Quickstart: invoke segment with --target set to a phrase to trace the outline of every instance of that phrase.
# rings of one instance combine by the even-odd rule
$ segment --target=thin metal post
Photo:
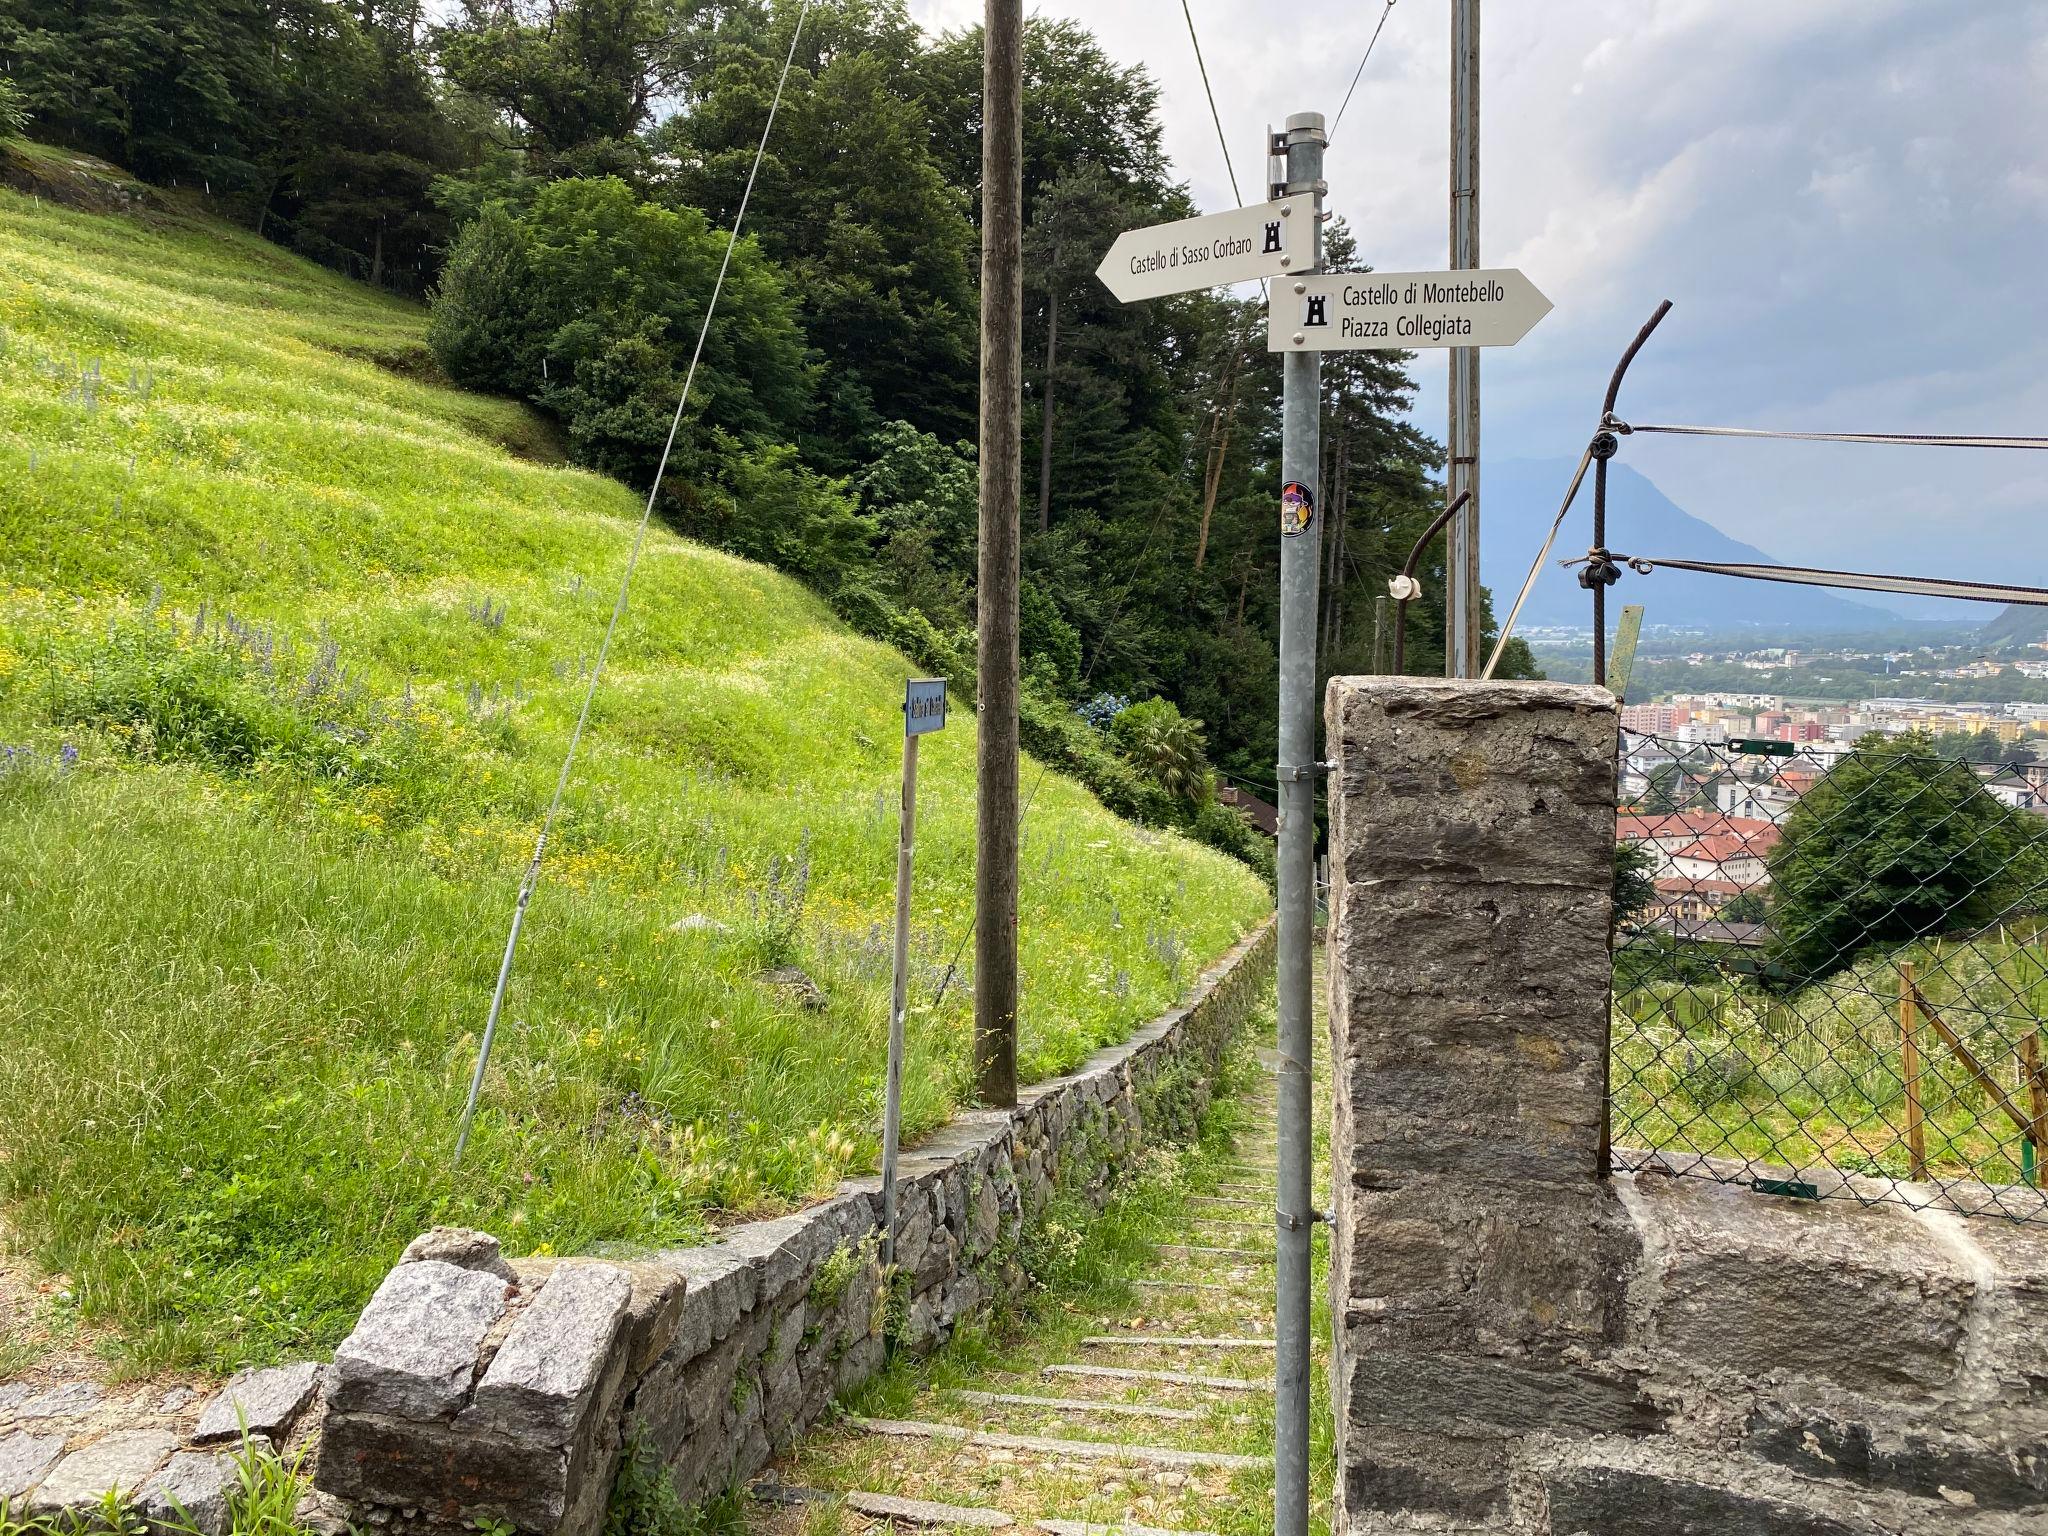
[[[907,731],[904,746],[897,859],[893,978],[888,1044],[882,1153],[883,1235],[881,1258],[884,1269],[893,1264],[897,1219],[896,1177],[901,1116],[901,1094],[908,978],[908,952],[919,735]]]
[[[1480,662],[1480,350],[1474,346],[1450,350],[1446,490],[1447,500],[1469,490],[1470,498],[1461,514],[1451,521],[1446,562],[1446,676],[1476,678]],[[1479,268],[1480,0],[1452,0],[1450,83],[1450,147],[1449,266],[1453,271]]]
[[[1289,352],[1284,355],[1282,479],[1307,491],[1307,513],[1282,516],[1278,728],[1278,1167],[1276,1213],[1276,1536],[1303,1536],[1307,1528],[1308,1492],[1312,1197],[1312,991],[1316,753],[1316,635],[1322,525],[1319,503],[1320,352]],[[1313,194],[1311,269],[1320,269],[1325,131],[1321,113],[1290,115],[1284,135],[1288,192]]]

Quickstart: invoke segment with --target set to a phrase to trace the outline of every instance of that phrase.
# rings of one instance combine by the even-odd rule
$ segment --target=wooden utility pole
[[[983,1105],[1008,1108],[1016,1104],[1016,1034],[1018,997],[1019,765],[1019,596],[1022,260],[1022,0],[985,0],[984,107],[979,482],[976,944],[974,981],[976,1089]]]

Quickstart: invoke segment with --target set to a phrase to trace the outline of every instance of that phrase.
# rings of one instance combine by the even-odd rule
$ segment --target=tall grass
[[[690,1240],[720,1218],[799,1202],[875,1156],[904,659],[848,633],[791,580],[656,531],[649,542],[528,926],[472,1151],[455,1178],[447,1154],[516,886],[598,643],[637,509],[627,489],[550,461],[546,432],[519,408],[434,384],[416,309],[339,280],[242,233],[177,215],[147,225],[0,197],[0,746],[20,749],[0,767],[0,1195],[6,1222],[92,1320],[114,1321],[123,1370],[232,1365],[332,1341],[405,1239],[431,1220],[471,1221],[528,1253]],[[1116,820],[1071,782],[1048,780],[1024,832],[1022,1069],[1061,1071],[1166,1004],[1268,904],[1264,888],[1232,861]],[[969,990],[928,1005],[971,911],[973,722],[965,710],[923,749],[907,1124],[931,1128],[968,1084]],[[760,977],[789,962],[818,981],[822,1008]]]
[[[1737,1156],[1793,1166],[1826,1165],[1856,1172],[1906,1179],[1911,1171],[1906,1083],[1899,1008],[1900,967],[1913,964],[1922,997],[2023,1115],[2030,1112],[2020,1051],[2023,1038],[2040,1030],[2048,1000],[2048,955],[2029,928],[1872,951],[1846,970],[1785,996],[1774,995],[1733,974],[1691,982],[1661,981],[1618,992],[1614,1008],[1615,1137],[1627,1145]],[[2022,1132],[1923,1016],[1916,1033],[1921,1061],[1919,1093],[1930,1177],[2008,1183],[2022,1179]]]

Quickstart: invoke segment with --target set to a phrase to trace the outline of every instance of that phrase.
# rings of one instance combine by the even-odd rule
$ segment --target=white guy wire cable
[[[1869,444],[1892,446],[1929,446],[2037,450],[2048,449],[2048,437],[2001,434],[1946,434],[1778,430],[1725,426],[1653,424],[1630,424],[1617,421],[1609,423],[1610,429],[1623,435],[1648,433],[1731,438]]]
[[[1333,141],[1346,111],[1396,0],[1386,0],[1385,5],[1337,114],[1331,125],[1328,137]]]
[[[460,1123],[452,1166],[459,1166],[471,1130],[527,908],[539,879],[548,838],[554,825],[611,644],[626,606],[630,584],[718,303],[812,0],[804,0],[743,192],[678,401],[636,531],[614,605],[565,754],[536,845],[520,887],[476,1063]]]
[[[1592,458],[1590,446],[1582,455],[1559,511],[1528,573],[1509,614],[1500,629],[1495,646],[1481,675],[1482,680],[1490,680],[1513,633],[1516,622],[1536,579],[1548,557],[1562,523],[1575,499]]]

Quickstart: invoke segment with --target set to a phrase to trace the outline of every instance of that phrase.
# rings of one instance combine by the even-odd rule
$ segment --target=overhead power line
[[[1329,131],[1328,139],[1333,140],[1374,49],[1396,0],[1385,0],[1385,4],[1366,48]]]
[[[626,607],[630,585],[720,298],[812,0],[804,0],[717,274],[678,401],[635,533],[610,617],[593,666],[536,845],[520,885],[476,1063],[460,1123],[453,1161],[459,1166],[471,1130],[525,916],[541,874],[548,840],[556,821],[580,742],[618,625]]]

